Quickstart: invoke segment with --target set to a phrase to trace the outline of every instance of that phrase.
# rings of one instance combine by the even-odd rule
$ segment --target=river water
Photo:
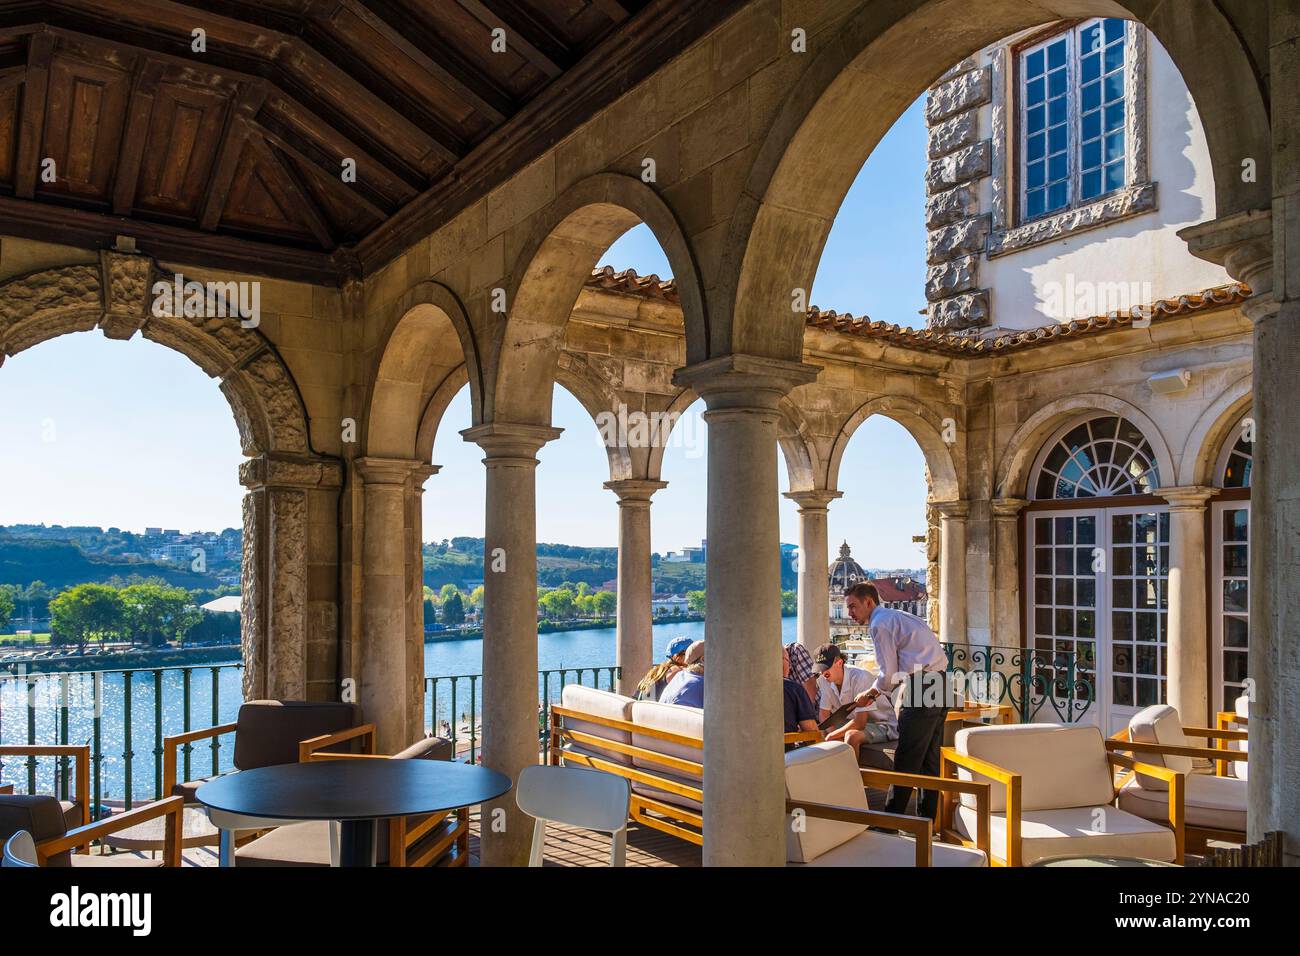
[[[155,789],[157,716],[160,711],[162,737],[186,730],[184,678],[180,667],[162,672],[160,702],[153,672],[137,672],[130,682],[130,741],[126,733],[126,680],[121,672],[105,674],[100,686],[100,800],[117,801],[125,796],[129,766],[130,788],[135,801],[153,799]],[[426,726],[436,727],[446,719],[467,727],[470,713],[481,714],[481,681],[470,682],[468,675],[482,674],[482,639],[425,643],[425,673],[427,678],[445,678],[433,682],[437,697],[426,689]],[[35,713],[35,743],[59,743],[66,713],[68,743],[94,745],[94,676],[89,673],[38,677],[31,699]],[[609,668],[615,663],[615,632],[613,628],[550,632],[538,636],[538,670],[585,670],[580,682],[609,687],[610,672],[593,673],[592,668]],[[191,668],[188,727],[196,729],[234,721],[241,699],[241,670],[229,665],[216,670],[217,706],[213,709],[213,668],[204,665]],[[0,680],[0,744],[26,744],[29,740],[26,685],[22,680]],[[655,658],[661,658],[673,637],[704,638],[703,621],[655,625],[652,630]],[[0,784],[13,783],[17,792],[27,792],[28,764],[25,758],[8,758],[0,771]],[[199,742],[192,753],[190,778],[209,775],[213,770],[213,754],[208,742]],[[42,757],[36,763],[38,793],[54,790],[55,760]],[[231,766],[232,738],[226,736],[216,751],[217,768],[223,771]],[[782,643],[796,640],[796,617],[782,619]],[[561,683],[557,676],[545,684],[546,696],[557,700]],[[565,682],[573,682],[577,674],[565,674]],[[68,706],[61,706],[66,686]],[[539,680],[539,700],[544,688]]]

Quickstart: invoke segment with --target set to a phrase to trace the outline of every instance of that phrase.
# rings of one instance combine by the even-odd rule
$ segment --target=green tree
[[[473,589],[470,595],[470,602],[474,607],[481,608],[483,607],[485,589],[483,585],[479,585]]]
[[[101,641],[120,632],[123,625],[124,610],[120,592],[106,585],[86,583],[65,590],[49,603],[52,631],[64,640],[75,641],[83,653],[86,640],[92,637]]]
[[[13,597],[13,588],[8,585],[0,586],[0,630],[4,630],[8,627],[16,607]]]
[[[797,613],[797,590],[783,590],[781,593],[781,606],[782,614],[787,616]]]
[[[596,616],[603,617],[610,617],[615,614],[617,606],[617,598],[615,592],[603,590],[596,592],[593,596]]]
[[[203,614],[193,603],[190,594],[184,589],[156,583],[141,583],[127,586],[119,591],[123,610],[124,631],[131,643],[142,642],[152,646],[160,646],[174,639],[183,644],[186,634],[197,625]]]
[[[439,604],[444,604],[453,594],[458,595],[460,591],[455,584],[448,583],[443,585],[439,592],[437,600]]]
[[[463,600],[459,591],[449,585],[452,589],[451,593],[444,598],[442,604],[442,621],[449,626],[461,626],[465,620],[465,612]]]
[[[552,620],[565,620],[573,617],[575,609],[575,596],[573,590],[566,588],[557,588],[547,592],[541,598],[539,603],[544,614]]]
[[[706,609],[706,592],[703,590],[686,591],[686,596],[689,610],[695,613],[704,613]]]

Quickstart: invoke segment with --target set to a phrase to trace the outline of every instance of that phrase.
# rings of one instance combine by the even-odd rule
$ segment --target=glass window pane
[[[1103,29],[1101,23],[1090,23],[1081,28],[1079,42],[1080,52],[1089,53],[1102,49],[1103,43]]]
[[[1131,608],[1133,605],[1132,592],[1132,581],[1123,579],[1117,579],[1112,582],[1112,606],[1116,608]]]
[[[1035,611],[1034,626],[1036,635],[1050,635],[1052,631],[1053,613],[1051,608],[1037,607]]]
[[[1124,159],[1124,134],[1122,130],[1105,136],[1105,147],[1104,154],[1106,163]]]
[[[1074,568],[1073,563],[1073,552],[1071,548],[1065,547],[1057,547],[1056,552],[1055,569],[1057,574],[1067,575],[1073,572]]]
[[[1084,144],[1082,148],[1082,168],[1086,170],[1091,170],[1101,165],[1101,140],[1093,140]],[[1100,178],[1098,174],[1098,182]]]
[[[1116,706],[1133,706],[1133,682],[1131,678],[1117,676],[1113,678],[1113,701]]]
[[[1095,81],[1082,86],[1081,106],[1082,112],[1087,112],[1097,109],[1101,104],[1101,87],[1100,83]]]
[[[1105,71],[1108,73],[1122,69],[1124,62],[1124,48],[1123,44],[1115,44],[1106,48],[1105,53]]]
[[[1091,545],[1096,543],[1096,519],[1092,516],[1085,516],[1079,518],[1077,522],[1077,543]]]
[[[1066,122],[1067,116],[1067,99],[1064,97],[1059,97],[1050,101],[1047,107],[1048,113],[1048,120],[1050,125],[1057,125]]]
[[[1124,93],[1124,75],[1120,72],[1109,74],[1103,79],[1104,89],[1104,98],[1107,103],[1121,100]]]
[[[1055,613],[1055,634],[1059,637],[1074,637],[1074,612],[1070,610],[1057,609]]]
[[[1044,78],[1040,77],[1035,79],[1031,79],[1026,86],[1026,100],[1027,104],[1032,105],[1039,104],[1044,100],[1046,87]]]
[[[1027,169],[1028,187],[1032,190],[1042,186],[1045,179],[1046,164],[1044,161],[1030,162]],[[1041,142],[1043,138],[1040,136],[1035,138]]]
[[[1076,605],[1082,607],[1095,607],[1096,599],[1096,581],[1092,578],[1081,578],[1076,581]]]
[[[1132,642],[1132,614],[1127,612],[1113,612],[1112,617],[1112,640],[1119,642]]]
[[[1025,63],[1026,67],[1026,75],[1031,78],[1039,75],[1043,72],[1045,56],[1043,49],[1039,49],[1032,52],[1027,55]]]
[[[1045,211],[1045,205],[1046,195],[1045,190],[1033,190],[1027,197],[1027,204],[1026,215],[1031,218],[1042,215]],[[1042,478],[1046,486],[1040,486],[1038,498],[1049,498],[1053,496],[1051,489],[1051,478],[1045,474]]]
[[[1078,638],[1095,638],[1095,612],[1091,611],[1079,611],[1076,615],[1076,630]]]
[[[1137,706],[1144,707],[1156,704],[1161,702],[1161,681],[1152,679],[1138,679],[1136,683],[1137,687]]]
[[[1081,198],[1086,199],[1090,199],[1100,195],[1103,192],[1102,187],[1102,173],[1098,171],[1083,173],[1081,185]]]
[[[1047,51],[1047,57],[1048,67],[1053,69],[1061,67],[1065,64],[1066,56],[1066,39],[1063,37],[1048,46]]]
[[[1248,598],[1248,585],[1246,581],[1224,581],[1224,592],[1223,607],[1225,612],[1247,613],[1249,609]]]
[[[1035,540],[1037,544],[1051,544],[1053,523],[1051,518],[1040,517],[1035,519]]]
[[[1226,576],[1236,577],[1246,577],[1248,573],[1248,545],[1232,545],[1224,547],[1223,572]]]
[[[1049,548],[1044,548],[1040,547],[1035,549],[1035,573],[1051,574],[1052,570],[1052,550]]]
[[[1244,683],[1247,678],[1247,655],[1239,653],[1224,654],[1224,662],[1223,675],[1226,682],[1238,684]]]
[[[1125,20],[1117,18],[1109,18],[1104,21],[1104,34],[1107,42],[1119,39],[1124,36],[1125,28]]]
[[[1058,69],[1048,74],[1047,81],[1047,88],[1049,97],[1055,97],[1064,95],[1066,91],[1068,75],[1066,69]]]
[[[1048,160],[1049,166],[1048,178],[1053,184],[1062,185],[1061,181],[1065,179],[1068,174],[1067,156],[1063,153],[1059,153]]]
[[[1126,514],[1112,516],[1112,540],[1118,543],[1133,541],[1133,516]]]
[[[1063,606],[1074,606],[1074,583],[1072,579],[1068,578],[1058,578],[1055,582],[1055,604]]]
[[[1035,577],[1035,603],[1042,605],[1051,605],[1053,596],[1052,581],[1051,577]]]
[[[1068,144],[1067,133],[1067,126],[1059,125],[1048,130],[1048,152],[1053,154],[1060,153],[1067,149]],[[1056,167],[1053,165],[1053,179],[1060,178],[1064,173],[1059,174],[1055,172]],[[1061,157],[1061,161],[1063,164],[1065,158]],[[1053,157],[1054,165],[1057,157]]]
[[[1041,160],[1044,156],[1047,140],[1046,134],[1042,133],[1039,133],[1029,136],[1026,149],[1026,159],[1032,164],[1036,161]]]
[[[1030,134],[1043,130],[1046,122],[1046,107],[1039,105],[1031,108],[1027,111],[1027,127]]]
[[[1105,107],[1104,111],[1105,117],[1105,128],[1107,132],[1123,129],[1125,106],[1123,99]],[[1087,118],[1085,118],[1085,129],[1087,125]],[[1094,117],[1097,114],[1089,114]]]
[[[1101,53],[1092,53],[1083,57],[1081,61],[1081,77],[1083,82],[1088,82],[1097,79],[1101,74]]]
[[[1158,639],[1157,614],[1153,613],[1139,613],[1134,615],[1135,619],[1135,639],[1139,642],[1155,643]]]
[[[1082,138],[1084,140],[1094,139],[1100,135],[1102,130],[1102,116],[1101,111],[1094,111],[1083,115],[1081,120]]]
[[[1065,208],[1068,204],[1068,190],[1066,182],[1057,182],[1048,189],[1048,198],[1049,208],[1054,210]]]
[[[1107,192],[1122,188],[1124,184],[1124,164],[1122,161],[1107,166],[1105,170],[1105,188]]]
[[[1246,618],[1233,616],[1224,616],[1224,643],[1226,647],[1239,648],[1248,648],[1248,622]]]

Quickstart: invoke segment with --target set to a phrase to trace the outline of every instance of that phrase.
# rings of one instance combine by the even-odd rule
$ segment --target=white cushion
[[[838,741],[818,743],[790,751],[785,756],[786,795],[789,800],[831,805],[866,811],[869,807],[855,754],[847,744]],[[809,863],[866,831],[866,825],[803,816],[798,826],[792,813],[786,824],[787,861],[794,863]]]
[[[1247,816],[1247,784],[1243,780],[1200,773],[1194,773],[1186,777],[1184,814],[1186,825],[1197,827],[1245,832]],[[1132,779],[1120,790],[1119,808],[1151,820],[1168,820],[1168,791],[1163,789],[1155,790],[1144,787],[1138,779]]]
[[[1026,866],[1043,859],[1064,856],[1117,856],[1173,862],[1176,850],[1174,833],[1171,829],[1115,807],[1080,807],[1062,809],[1025,811],[1021,818],[1021,864]],[[991,849],[994,856],[1005,859],[1007,852],[1007,822],[1005,812],[991,815]],[[956,813],[956,827],[969,839],[975,839],[977,814],[973,809],[958,806]]]
[[[1248,780],[1248,761],[1233,761],[1228,763],[1228,773],[1242,780]],[[1243,694],[1235,700],[1235,711],[1238,716],[1248,718],[1250,698],[1247,694]],[[1248,741],[1232,741],[1228,743],[1229,748],[1243,752],[1248,752]]]
[[[956,750],[1021,775],[1022,810],[1041,810],[1109,804],[1114,798],[1113,778],[1100,729],[1090,725],[1018,724],[974,727],[960,730],[955,737]],[[959,779],[990,782],[991,810],[996,813],[1006,809],[1006,786],[996,781],[959,768]],[[975,808],[974,794],[962,794],[962,806]]]
[[[1130,740],[1140,743],[1154,743],[1163,745],[1184,747],[1192,746],[1183,732],[1180,718],[1175,708],[1166,704],[1148,706],[1131,717],[1128,726]],[[1162,766],[1180,773],[1190,774],[1194,768],[1191,757],[1138,752],[1133,755],[1138,761],[1156,766]],[[1152,790],[1167,789],[1167,782],[1149,775],[1138,774],[1143,787]]]
[[[915,867],[915,841],[909,836],[894,835],[868,830],[822,854],[810,863],[787,863],[791,866],[832,867]],[[987,857],[978,849],[932,842],[931,865],[935,867],[987,867]]]
[[[564,686],[561,696],[561,704],[564,708],[605,718],[627,721],[631,720],[632,699],[611,692],[574,684]],[[632,743],[631,733],[626,731],[572,718],[565,718],[566,728],[624,744]],[[565,751],[596,756],[619,764],[630,765],[632,761],[629,756],[589,745],[570,743],[565,745]]]
[[[704,730],[702,709],[681,705],[663,704],[651,701],[632,701],[629,718],[637,725],[695,739],[702,740]],[[633,732],[631,742],[635,747],[697,763],[703,763],[703,748],[676,743]],[[646,772],[697,788],[702,788],[702,775],[692,771],[678,771],[643,757],[634,757],[631,762],[633,766]],[[698,801],[668,792],[643,783],[634,782],[632,788],[635,793],[698,811],[703,809]]]

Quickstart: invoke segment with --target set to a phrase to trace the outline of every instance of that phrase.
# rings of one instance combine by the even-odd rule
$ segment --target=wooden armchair
[[[1249,719],[1248,712],[1249,698],[1244,697],[1238,699],[1236,711],[1221,711],[1216,713],[1214,738],[1210,742],[1229,750],[1238,749],[1231,747],[1229,741],[1240,740],[1239,752],[1247,753]],[[1248,763],[1234,762],[1232,758],[1224,759],[1216,758],[1215,766],[1217,776],[1234,775],[1243,780],[1248,779]],[[1235,736],[1235,732],[1240,732],[1242,737]]]
[[[19,831],[29,832],[34,840],[38,866],[181,866],[184,800],[179,797],[171,797],[68,830],[63,825],[63,814],[55,798],[46,795],[26,796],[7,795],[0,798],[0,843]],[[165,818],[164,845],[160,861],[142,860],[136,857],[90,856],[85,852],[94,840],[160,817]]]
[[[33,757],[48,756],[74,759],[72,801],[60,800],[67,826],[72,829],[91,823],[89,774],[90,768],[90,747],[86,745],[0,745],[0,758],[13,757]],[[10,785],[0,789],[0,794],[14,792]]]
[[[469,808],[460,808],[453,811],[379,821],[375,841],[380,864],[393,867],[466,866],[469,860]],[[323,866],[337,864],[338,836],[333,821],[311,821],[286,825],[250,843],[234,853],[238,866],[275,865]],[[366,724],[300,741],[299,762],[332,760],[451,759],[451,742],[435,737],[427,738],[394,755],[375,755],[375,725]],[[361,752],[351,752],[328,749],[357,744]]]
[[[1247,780],[1221,772],[1214,775],[1193,772],[1195,759],[1212,760],[1217,767],[1248,760],[1248,753],[1226,748],[1229,741],[1246,739],[1246,731],[1182,726],[1177,711],[1169,705],[1153,705],[1135,714],[1127,727],[1107,740],[1106,745],[1111,752],[1143,756],[1147,763],[1185,775],[1184,826],[1189,848],[1200,852],[1211,839],[1239,843],[1246,843]],[[1121,781],[1118,805],[1123,809],[1150,818],[1154,807],[1159,804],[1164,786],[1161,777],[1142,769],[1127,773]],[[1197,746],[1188,738],[1209,740],[1216,746]]]
[[[954,747],[943,747],[941,773],[944,778],[985,779],[993,782],[990,822],[993,865],[1020,866],[1057,856],[1103,855],[1138,857],[1182,864],[1184,852],[1184,775],[1164,767],[1138,763],[1134,758],[1109,750],[1096,726],[1021,724],[972,728],[960,731]],[[1155,821],[1114,806],[1118,794],[1116,772],[1140,772],[1165,783],[1162,819]],[[946,793],[940,807],[940,834],[969,847],[979,841],[977,810],[965,796],[958,802]]]
[[[787,754],[785,773],[788,821],[787,858],[791,865],[818,866],[862,866],[977,867],[988,865],[990,784],[982,782],[939,779],[921,775],[858,767],[852,751],[840,741],[816,744]],[[973,847],[934,842],[934,821],[922,817],[871,810],[868,806],[866,788],[891,786],[931,789],[973,797],[980,820],[980,836]]]

